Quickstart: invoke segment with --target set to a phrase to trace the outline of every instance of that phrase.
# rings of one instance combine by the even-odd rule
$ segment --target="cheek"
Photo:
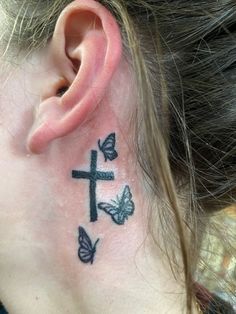
[[[0,93],[0,144],[2,148],[10,153],[18,155],[27,153],[25,147],[25,139],[27,135],[32,124],[33,114],[33,109],[39,101],[39,95],[33,92],[29,85],[29,80],[21,70],[16,70],[1,84]]]
[[[25,140],[32,122],[32,107],[38,99],[30,90],[26,78],[25,73],[20,70],[11,71],[11,75],[0,79],[0,165],[0,230],[4,229],[5,224],[9,226],[9,222],[12,222],[25,214],[25,207],[26,201],[32,199],[32,184],[30,181],[30,176],[33,173],[27,156],[27,152],[25,148]]]

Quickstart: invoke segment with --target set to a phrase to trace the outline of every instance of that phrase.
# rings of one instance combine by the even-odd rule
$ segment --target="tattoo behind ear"
[[[117,158],[118,156],[118,154],[116,150],[115,149],[116,141],[116,137],[115,133],[111,133],[104,141],[102,145],[101,142],[101,141],[99,138],[98,144],[100,151],[104,154],[105,160],[106,163],[108,159],[111,161]]]
[[[89,181],[90,214],[90,222],[96,222],[98,219],[98,209],[103,210],[106,214],[110,215],[112,220],[118,225],[124,225],[127,219],[134,214],[135,206],[132,197],[133,197],[129,185],[125,186],[121,195],[117,195],[116,200],[113,200],[109,203],[101,202],[97,204],[96,196],[97,181],[115,181],[115,175],[113,171],[107,172],[98,170],[98,150],[91,150],[90,167],[90,171],[72,170],[72,178],[77,179],[85,179]],[[79,241],[78,257],[82,263],[89,263],[93,264],[96,251],[96,247],[100,239],[97,239],[94,244],[93,244],[89,236],[83,227],[79,226],[79,232],[78,243]],[[118,154],[115,148],[116,144],[116,133],[110,133],[102,144],[100,138],[98,141],[99,150],[104,154],[105,162],[109,160],[112,161],[118,157]]]

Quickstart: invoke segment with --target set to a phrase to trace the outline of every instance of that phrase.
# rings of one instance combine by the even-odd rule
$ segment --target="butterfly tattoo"
[[[79,259],[84,263],[89,263],[93,264],[94,260],[94,255],[95,257],[97,242],[98,244],[99,240],[98,238],[93,246],[91,239],[90,238],[83,227],[79,226],[79,239],[78,237],[80,248],[79,246],[78,255]]]
[[[112,200],[111,203],[105,203],[103,202],[98,204],[98,208],[111,216],[112,220],[117,224],[122,226],[125,222],[125,220],[128,220],[129,216],[133,215],[135,208],[134,202],[132,200],[132,194],[128,185],[126,185],[123,192],[121,197],[117,196],[117,200],[116,201]]]
[[[105,162],[107,162],[107,160],[109,160],[111,161],[117,158],[118,156],[118,154],[116,150],[115,149],[116,141],[116,137],[115,133],[111,133],[105,140],[102,144],[100,139],[98,142],[98,145],[101,152],[103,153],[105,158]]]

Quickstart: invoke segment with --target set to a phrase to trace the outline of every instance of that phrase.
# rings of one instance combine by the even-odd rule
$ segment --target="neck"
[[[80,265],[75,253],[74,260],[61,262],[62,265],[48,266],[47,259],[42,259],[39,265],[35,265],[35,257],[38,253],[38,249],[29,249],[30,253],[26,257],[26,262],[33,261],[28,264],[36,266],[27,270],[27,276],[15,273],[10,285],[4,287],[3,294],[7,292],[6,305],[10,314],[31,313],[33,308],[35,314],[48,313],[62,314],[66,313],[73,314],[98,314],[102,313],[111,314],[118,314],[122,313],[139,314],[169,313],[174,314],[184,313],[185,303],[185,292],[183,287],[174,280],[172,275],[159,259],[157,260],[152,251],[157,249],[147,240],[143,241],[135,225],[126,232],[118,238],[115,233],[111,234],[108,230],[100,232],[100,237],[106,245],[97,255],[93,265]],[[16,282],[21,281],[20,290],[14,287],[20,287]],[[106,239],[108,233],[110,241]]]
[[[32,190],[37,191],[39,202],[29,197],[28,207],[18,214],[21,222],[9,232],[9,241],[0,262],[2,264],[0,276],[1,283],[5,282],[8,284],[0,284],[0,295],[10,314],[31,313],[34,307],[34,314],[49,313],[61,314],[68,313],[96,314],[145,313],[183,313],[185,302],[185,294],[184,287],[174,280],[173,276],[157,246],[153,244],[148,234],[148,203],[144,196],[143,186],[137,165],[134,160],[130,145],[122,134],[127,134],[117,131],[118,127],[99,132],[99,128],[88,124],[88,129],[83,131],[85,135],[95,128],[96,134],[89,142],[86,136],[73,134],[65,154],[65,144],[63,138],[44,156],[31,156],[30,161],[35,168],[42,169],[38,176],[32,178]],[[110,160],[105,154],[105,141],[112,132],[116,133],[116,141]],[[115,210],[110,212],[104,204],[111,204]],[[116,213],[116,210],[126,212],[126,216]],[[11,239],[16,237],[19,239],[12,244]],[[17,266],[14,262],[14,255],[18,261]],[[75,144],[80,141],[79,149]],[[99,125],[104,125],[103,121],[99,121]],[[107,108],[106,117],[110,114]],[[57,158],[64,155],[64,158]]]

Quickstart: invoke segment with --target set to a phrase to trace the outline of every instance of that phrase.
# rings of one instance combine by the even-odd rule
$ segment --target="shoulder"
[[[1,303],[0,301],[0,314],[8,314],[5,309]]]
[[[219,297],[213,294],[211,300],[209,301],[207,309],[204,313],[205,314],[236,314],[231,304],[225,301]]]
[[[211,292],[203,286],[198,283],[195,283],[194,288],[195,286],[195,291],[196,297],[204,314],[236,314],[235,310],[234,310],[232,305],[221,298],[217,295]]]

